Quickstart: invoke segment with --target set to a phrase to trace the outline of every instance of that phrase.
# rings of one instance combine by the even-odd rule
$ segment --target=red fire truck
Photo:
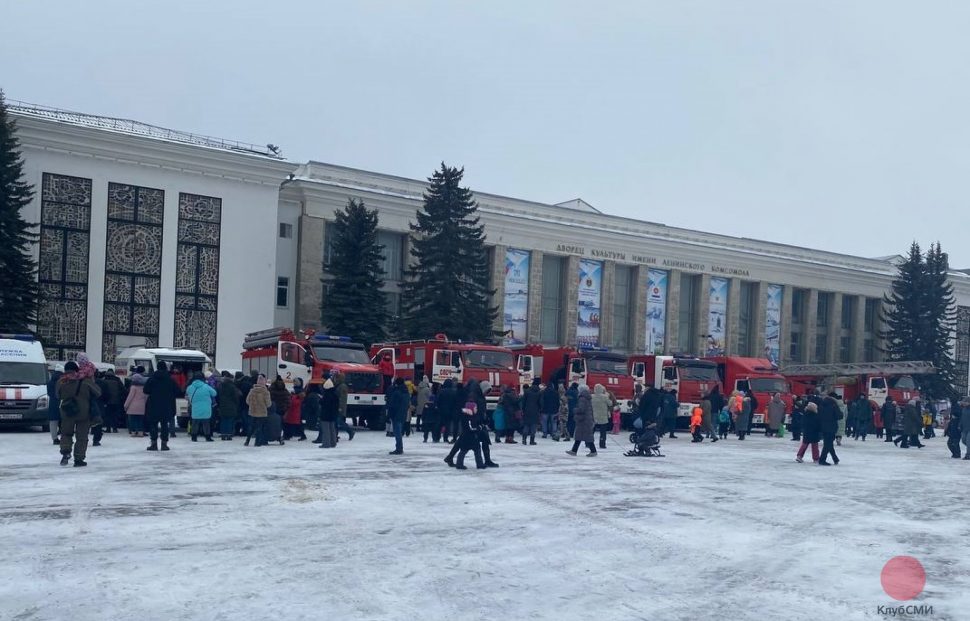
[[[793,396],[790,383],[768,359],[727,356],[721,357],[709,357],[704,359],[715,363],[725,393],[729,394],[736,390],[744,392],[751,391],[757,400],[758,408],[753,414],[753,424],[763,426],[768,404],[773,394],[778,393],[785,404],[787,413],[791,413],[793,405]]]
[[[380,373],[376,366],[372,365],[363,344],[353,343],[349,337],[316,334],[312,331],[305,331],[301,337],[296,336],[289,328],[273,328],[246,335],[243,346],[242,361],[244,374],[256,369],[271,381],[279,374],[290,389],[297,378],[303,379],[304,384],[323,383],[325,373],[338,370],[348,385],[348,408],[356,410],[358,416],[362,416],[377,426],[384,403],[384,397]]]
[[[703,396],[709,393],[716,386],[720,386],[715,363],[693,357],[662,355],[633,355],[628,358],[629,369],[635,383],[643,387],[650,384],[659,389],[672,389],[676,391],[679,405],[677,428],[687,427],[694,407],[698,406]]]
[[[615,396],[620,405],[621,413],[628,414],[632,410],[634,391],[634,383],[627,369],[627,359],[625,355],[612,352],[605,348],[546,347],[538,344],[530,344],[511,348],[518,354],[517,367],[522,383],[531,383],[533,377],[539,377],[542,383],[547,384],[551,381],[584,384],[592,389],[596,384],[600,384]]]
[[[439,334],[433,339],[375,344],[370,349],[371,361],[376,365],[384,355],[390,355],[397,375],[418,383],[424,375],[433,383],[441,384],[448,379],[464,383],[472,379],[479,381],[487,380],[493,386],[486,398],[490,409],[494,409],[501,394],[501,386],[518,387],[519,379],[515,366],[515,357],[512,351],[506,347],[487,344],[452,342],[445,335]]]
[[[920,392],[912,375],[934,374],[935,370],[932,363],[919,361],[791,365],[782,369],[781,373],[792,383],[795,393],[801,395],[819,388],[824,392],[833,391],[841,395],[846,402],[853,400],[861,393],[867,394],[869,400],[880,406],[884,404],[887,396],[892,396],[897,403],[906,403],[913,399],[920,399]]]

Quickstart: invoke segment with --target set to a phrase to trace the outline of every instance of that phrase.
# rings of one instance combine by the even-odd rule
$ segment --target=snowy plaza
[[[493,445],[499,469],[455,471],[441,461],[449,447],[407,437],[404,456],[388,457],[392,441],[379,432],[364,432],[328,451],[306,441],[244,449],[241,442],[193,443],[181,433],[168,453],[146,453],[144,440],[106,434],[103,446],[89,448],[87,469],[61,468],[47,433],[0,432],[0,522],[5,550],[0,565],[0,619],[85,621],[107,619],[651,619],[847,620],[889,618],[886,607],[932,605],[932,619],[970,618],[970,559],[967,554],[967,461],[949,459],[944,438],[928,439],[926,448],[903,451],[878,441],[842,442],[839,467],[822,468],[793,461],[796,442],[761,437],[691,445],[686,434],[663,443],[664,458],[624,457],[627,435],[613,436],[597,458],[567,456],[564,444],[541,439],[538,446]],[[883,591],[879,574],[891,557],[915,556],[926,570],[926,587],[914,601],[896,602]]]

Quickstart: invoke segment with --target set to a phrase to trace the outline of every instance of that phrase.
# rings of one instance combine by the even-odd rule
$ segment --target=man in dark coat
[[[793,405],[790,427],[792,441],[801,441],[801,437],[803,429],[803,424],[805,409],[807,402],[800,398],[795,398]]]
[[[661,392],[651,384],[648,387],[641,399],[638,415],[642,422],[642,428],[646,429],[650,424],[658,422],[658,412],[660,408],[661,396]],[[659,429],[657,434],[660,435]]]
[[[403,429],[410,404],[410,395],[403,377],[398,377],[393,380],[393,383],[387,395],[387,407],[388,415],[391,421],[393,433],[395,440],[395,449],[388,454],[397,455],[403,454]]]
[[[458,408],[457,399],[457,392],[451,379],[446,379],[437,393],[436,403],[439,417],[439,422],[443,429],[443,438],[446,443],[453,443],[457,438],[453,432],[453,428],[456,410]]]
[[[235,423],[239,408],[239,402],[241,398],[241,392],[229,372],[223,371],[221,380],[217,388],[218,402],[219,426],[221,441],[231,441],[235,431]]]
[[[559,396],[557,387],[555,383],[550,381],[542,391],[541,398],[542,434],[542,438],[556,435],[556,421],[560,404]]]
[[[672,389],[663,391],[661,399],[661,407],[663,418],[663,431],[668,432],[671,439],[676,439],[675,432],[679,407],[676,391]]]
[[[961,449],[960,445],[961,439],[961,421],[963,410],[962,405],[955,399],[952,399],[950,414],[950,419],[944,434],[947,438],[947,446],[951,453],[951,457],[957,459],[961,459]]]
[[[853,416],[854,425],[853,430],[853,436],[855,440],[861,438],[864,442],[872,424],[873,415],[872,406],[869,400],[865,394],[860,394],[852,403],[849,408]],[[847,434],[848,432],[848,423],[847,425]]]
[[[249,406],[247,400],[248,395],[255,383],[255,378],[250,375],[245,375],[241,372],[237,372],[234,379],[234,383],[240,392],[240,399],[239,403],[237,432],[241,431],[243,435],[247,436],[251,435],[251,419],[249,415]]]
[[[835,393],[831,393],[823,400],[819,411],[819,428],[822,436],[823,446],[819,459],[818,464],[824,466],[833,465],[825,460],[830,454],[835,465],[838,465],[839,459],[835,452],[834,443],[835,437],[838,431],[838,422],[843,416],[838,404]]]
[[[884,427],[885,435],[884,442],[892,442],[894,437],[894,431],[896,415],[896,405],[892,396],[887,396],[885,401],[881,409],[881,413]]]
[[[804,402],[804,411],[802,417],[802,431],[801,444],[796,456],[796,461],[802,463],[804,454],[807,448],[811,445],[813,461],[817,463],[819,459],[819,454],[818,443],[821,437],[819,416],[818,415],[818,408],[815,403],[808,402]]]
[[[536,446],[535,437],[536,430],[539,423],[542,398],[540,387],[539,378],[536,378],[531,386],[526,390],[521,399],[521,407],[523,415],[521,432],[523,444],[529,443]]]
[[[125,397],[125,390],[124,383],[115,374],[114,369],[107,369],[105,373],[101,384],[102,388],[102,399],[105,406],[104,419],[103,423],[105,432],[112,433],[117,433],[123,417],[123,405]]]
[[[903,407],[903,419],[902,440],[899,448],[908,448],[912,445],[921,449],[924,445],[920,442],[919,437],[922,430],[922,418],[920,411],[919,402],[912,400]]]
[[[161,451],[169,451],[168,442],[170,431],[170,421],[176,416],[176,398],[179,393],[179,389],[169,373],[165,362],[158,363],[158,368],[147,381],[144,387],[144,392],[148,397],[146,405],[146,422],[149,426],[150,436],[150,444],[147,450],[158,451],[159,426],[161,430]]]

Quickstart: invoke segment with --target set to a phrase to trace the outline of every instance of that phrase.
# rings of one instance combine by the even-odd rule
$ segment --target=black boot
[[[163,441],[161,447],[160,451],[168,451],[170,450],[168,445],[166,441]]]
[[[69,462],[70,458],[69,454],[62,454],[62,457],[60,461],[60,465],[63,466],[67,466]]]
[[[85,461],[81,459],[75,459],[73,466],[76,467],[84,467],[87,465]]]
[[[607,449],[605,439],[601,439],[599,442],[599,448],[602,449]]]
[[[535,440],[535,435],[531,435],[530,438],[530,445],[535,445],[537,444]]]
[[[158,449],[157,441],[156,440],[152,440],[150,444],[147,448],[147,450],[152,451],[157,451]]]

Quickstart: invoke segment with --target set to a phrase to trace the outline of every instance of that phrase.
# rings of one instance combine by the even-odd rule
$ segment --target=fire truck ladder
[[[280,341],[282,336],[285,334],[290,338],[294,338],[292,331],[288,328],[278,327],[245,334],[243,349],[252,349],[268,345],[274,344]]]
[[[897,361],[895,362],[847,363],[835,364],[815,364],[793,365],[781,369],[780,373],[786,376],[816,376],[821,377],[859,375],[892,374],[934,374],[936,370],[930,362],[920,361]]]

